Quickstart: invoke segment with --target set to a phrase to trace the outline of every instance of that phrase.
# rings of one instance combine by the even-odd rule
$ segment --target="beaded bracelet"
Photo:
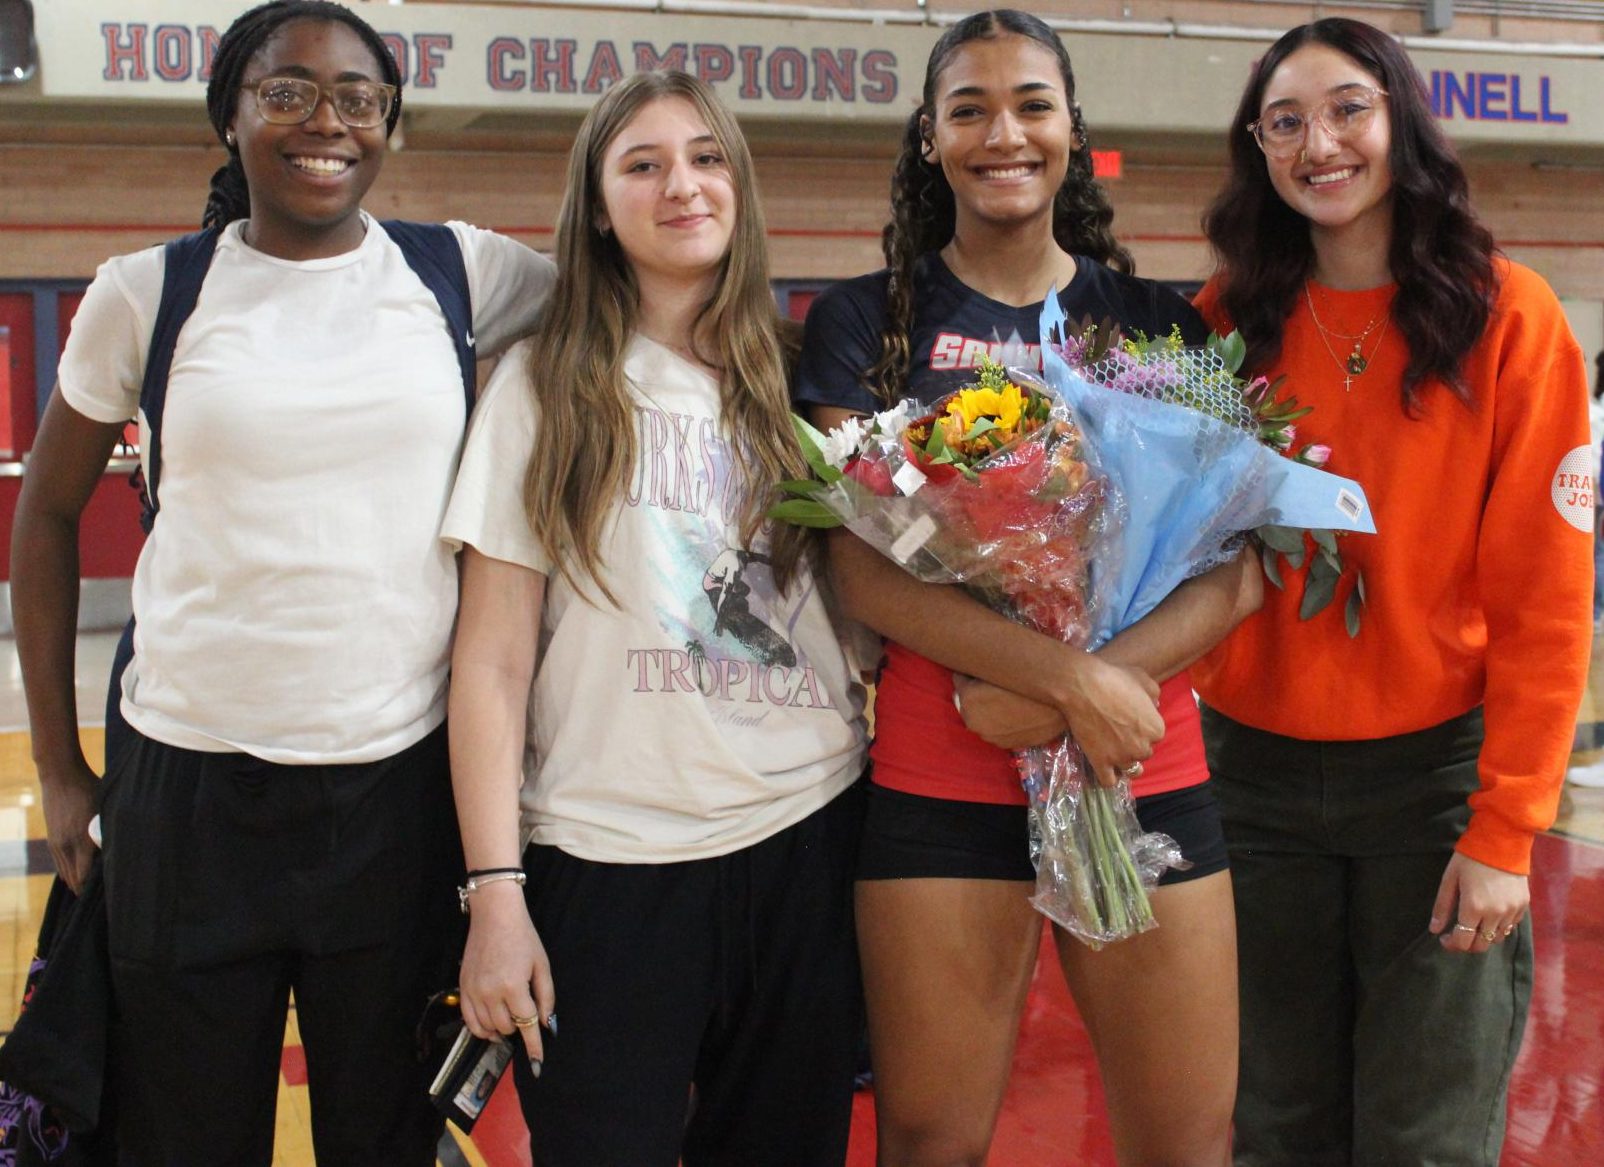
[[[524,886],[528,880],[524,870],[517,868],[498,868],[478,870],[469,872],[465,884],[458,888],[459,906],[464,915],[469,913],[468,899],[471,894],[489,883],[501,881],[514,881],[520,886]]]

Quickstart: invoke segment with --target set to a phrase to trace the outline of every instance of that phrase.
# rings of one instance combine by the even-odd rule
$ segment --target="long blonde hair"
[[[602,534],[612,507],[622,496],[638,455],[633,403],[623,376],[625,352],[638,318],[639,291],[629,263],[614,235],[600,231],[602,158],[615,138],[644,107],[657,100],[680,97],[691,102],[717,142],[729,169],[736,196],[735,225],[712,295],[699,314],[692,335],[709,335],[714,351],[697,355],[718,371],[721,419],[742,493],[739,508],[741,540],[751,546],[779,482],[807,475],[792,428],[781,326],[769,282],[764,223],[746,142],[736,122],[705,83],[682,71],[638,73],[612,87],[586,115],[572,146],[556,238],[558,278],[534,335],[527,374],[541,424],[525,477],[524,501],[532,530],[568,582],[580,587],[574,568],[594,582],[609,602],[617,602],[603,577]],[[775,523],[769,554],[778,587],[787,589],[810,542],[806,530]]]

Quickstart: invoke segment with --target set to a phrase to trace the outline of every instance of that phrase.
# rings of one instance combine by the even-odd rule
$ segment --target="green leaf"
[[[1360,593],[1357,588],[1350,594],[1345,606],[1344,616],[1347,632],[1350,638],[1356,638],[1360,630],[1361,612],[1363,604]]]
[[[832,528],[842,525],[841,517],[822,503],[809,499],[791,499],[777,503],[767,510],[768,517],[795,525],[816,528]]]
[[[1265,525],[1258,528],[1256,532],[1260,539],[1268,546],[1276,550],[1289,555],[1295,552],[1301,552],[1304,547],[1302,529],[1275,525]]]
[[[1316,545],[1333,556],[1337,555],[1337,546],[1336,537],[1333,531],[1329,529],[1311,529],[1309,533]]]
[[[818,495],[829,488],[829,484],[816,479],[796,479],[779,482],[778,488],[783,492],[791,495],[805,497],[813,497]]]
[[[1300,620],[1308,620],[1329,605],[1334,598],[1337,576],[1318,572],[1319,561],[1317,559],[1306,579],[1299,614]]]
[[[1287,553],[1284,557],[1290,567],[1294,570],[1299,570],[1304,566],[1306,553],[1306,547],[1301,544],[1295,553]]]
[[[1246,344],[1238,331],[1234,331],[1223,337],[1211,333],[1206,345],[1220,356],[1228,371],[1234,375],[1240,368],[1246,356]]]
[[[803,418],[793,412],[792,417],[793,427],[805,460],[814,473],[825,483],[832,483],[843,477],[842,472],[830,464],[825,458],[822,452],[822,444],[825,439],[824,435]]]
[[[1355,591],[1359,598],[1362,605],[1368,603],[1364,578],[1362,572],[1355,568]]]
[[[1314,411],[1312,406],[1298,408],[1295,397],[1285,402],[1278,402],[1273,406],[1260,410],[1259,415],[1262,422],[1274,422],[1284,424],[1296,421]]]
[[[1266,578],[1279,590],[1284,590],[1284,585],[1277,561],[1278,553],[1266,544],[1261,550],[1261,558]]]
[[[988,418],[978,418],[965,437],[964,441],[972,441],[981,435],[1000,428],[995,422]]]

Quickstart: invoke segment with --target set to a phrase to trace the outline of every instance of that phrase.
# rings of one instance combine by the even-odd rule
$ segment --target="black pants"
[[[545,1064],[537,1082],[520,1056],[514,1068],[537,1167],[745,1167],[837,1167],[845,1161],[861,1018],[861,998],[851,905],[851,875],[862,811],[862,791],[854,787],[803,821],[749,848],[719,858],[661,865],[606,864],[581,860],[552,847],[531,847],[526,856],[530,913],[551,957],[560,1033],[544,1035]]]
[[[442,1123],[428,1104],[426,1073],[415,1052],[415,1029],[428,995],[451,982],[461,933],[451,887],[461,868],[443,728],[391,759],[363,765],[275,765],[244,755],[184,751],[133,734],[108,774],[103,799],[105,874],[114,1006],[112,1070],[122,1162],[143,1167],[264,1167],[271,1162],[280,1060],[289,993],[293,990],[308,1069],[314,1146],[320,1167],[432,1166]]]

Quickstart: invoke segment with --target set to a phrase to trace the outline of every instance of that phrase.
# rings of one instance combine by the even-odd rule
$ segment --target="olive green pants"
[[[1504,1135],[1507,1088],[1529,1009],[1533,962],[1529,921],[1483,956],[1448,952],[1427,930],[1433,902],[1455,843],[1468,821],[1467,797],[1478,785],[1476,764],[1483,733],[1480,709],[1430,729],[1386,739],[1348,742],[1306,742],[1252,729],[1205,708],[1203,724],[1209,762],[1224,817],[1236,901],[1241,977],[1241,1079],[1235,1115],[1237,1167],[1426,1167],[1497,1167]]]

